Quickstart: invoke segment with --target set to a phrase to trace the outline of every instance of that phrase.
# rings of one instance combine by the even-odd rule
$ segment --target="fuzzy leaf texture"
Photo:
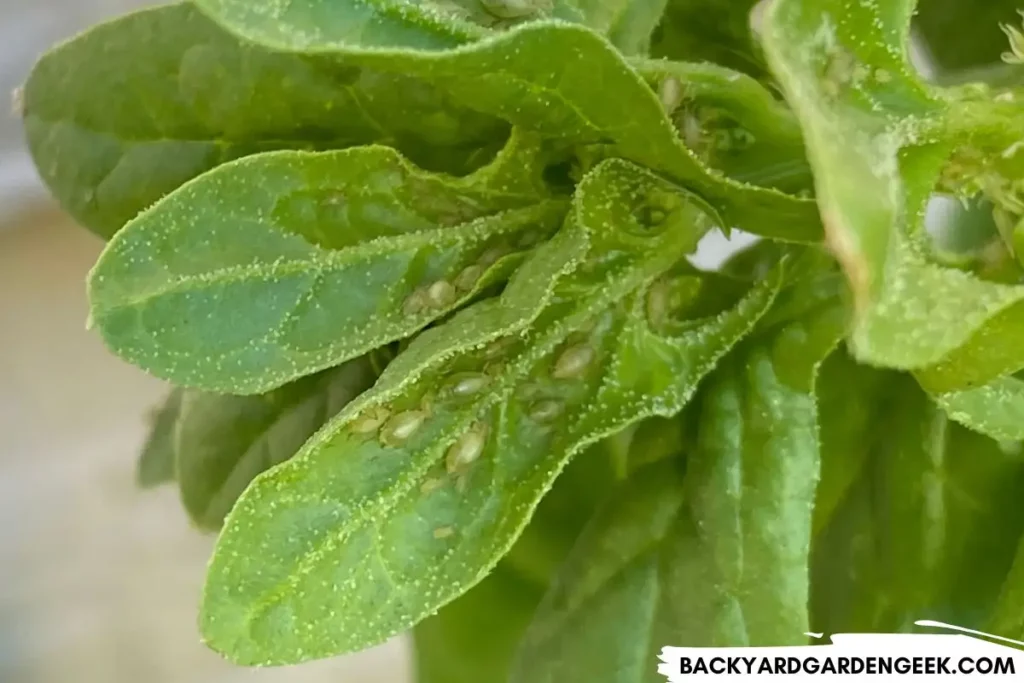
[[[947,391],[983,383],[1024,365],[1018,333],[1024,328],[1024,285],[995,282],[940,263],[934,258],[924,222],[926,204],[953,162],[965,167],[960,174],[1019,173],[1015,145],[1024,130],[1019,104],[986,101],[961,90],[942,90],[923,83],[907,57],[909,25],[915,3],[909,0],[882,3],[857,0],[780,0],[768,7],[763,38],[768,59],[803,127],[829,243],[846,270],[856,302],[856,324],[851,338],[856,357],[872,364],[919,370],[920,379],[933,391]],[[999,166],[975,168],[974,153],[1003,159]]]
[[[566,468],[540,503],[529,524],[509,552],[486,578],[462,596],[416,626],[414,630],[417,682],[422,683],[506,683],[513,655],[550,581],[597,506],[612,490],[616,482],[612,461],[606,450],[598,444],[581,453]]]
[[[278,53],[234,38],[187,3],[142,10],[94,28],[45,55],[34,68],[24,89],[24,116],[27,141],[41,175],[65,209],[95,233],[107,238],[162,196],[209,169],[236,158],[271,149],[329,149],[376,142],[397,148],[423,167],[454,172],[471,171],[482,146],[486,150],[506,130],[502,122],[453,105],[445,95],[413,77],[395,73],[382,73],[339,60],[318,60]]]
[[[657,282],[697,243],[700,210],[670,186],[624,162],[605,162],[580,183],[568,227],[588,243],[588,256],[559,281],[543,311],[528,329],[510,335],[499,299],[480,302],[412,343],[386,370],[374,389],[356,400],[301,450],[297,457],[253,482],[229,516],[213,560],[204,595],[202,627],[207,642],[234,662],[288,664],[367,647],[405,629],[479,582],[510,547],[555,476],[578,449],[649,415],[675,415],[689,398],[701,377],[753,324],[771,302],[780,273],[769,276],[732,307],[696,321],[675,320],[672,299],[660,293],[671,281]],[[644,223],[651,203],[668,210],[655,225]]]
[[[514,253],[551,234],[561,223],[566,203],[490,187],[491,167],[462,181],[420,171],[387,147],[361,147],[337,152],[313,153],[286,151],[258,155],[223,166],[186,185],[134,220],[110,242],[90,276],[91,317],[110,348],[126,359],[180,385],[233,394],[258,393],[357,356],[386,343],[408,336],[469,299],[487,283],[506,276]]]
[[[394,33],[385,25],[368,21],[364,30],[339,37],[311,28],[308,13],[300,11],[278,14],[247,3],[224,0],[204,0],[198,5],[237,35],[279,49],[300,53],[343,58],[376,69],[410,75],[430,83],[470,109],[501,118],[528,131],[569,143],[610,145],[615,154],[668,175],[702,196],[717,211],[720,224],[786,240],[811,241],[820,238],[821,228],[813,202],[772,190],[721,177],[711,171],[682,140],[653,91],[608,43],[586,28],[559,22],[531,22],[453,49],[429,44],[431,35],[419,21],[410,21],[402,32]],[[305,2],[300,7],[327,7],[325,2]],[[359,7],[375,8],[373,2]]]
[[[606,680],[636,683],[657,681],[656,656],[666,642],[703,646],[785,645],[803,643],[808,625],[807,598],[813,503],[820,462],[814,380],[818,365],[832,350],[843,332],[844,311],[831,304],[754,334],[724,360],[701,390],[697,445],[681,459],[675,457],[636,472],[614,501],[595,517],[551,588],[525,638],[511,679],[513,683]],[[776,302],[781,314],[786,310],[794,292],[784,292]],[[823,284],[815,276],[794,285],[798,291]]]

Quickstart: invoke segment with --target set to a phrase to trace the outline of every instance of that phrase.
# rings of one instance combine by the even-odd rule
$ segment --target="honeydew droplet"
[[[388,409],[378,406],[357,417],[350,425],[352,431],[359,434],[367,434],[375,431],[386,421],[390,414]]]
[[[451,394],[458,397],[464,397],[472,395],[478,392],[488,385],[490,381],[489,377],[483,373],[471,372],[454,374],[448,385],[448,389]]]
[[[417,410],[413,410],[400,413],[390,418],[381,429],[380,440],[385,445],[397,445],[411,437],[423,424],[427,416],[425,412]]]
[[[528,411],[530,418],[538,422],[549,422],[557,418],[562,413],[563,407],[559,401],[549,399],[538,401],[531,405]]]
[[[460,436],[448,449],[446,457],[446,469],[451,474],[463,471],[480,457],[485,447],[488,430],[486,425],[478,423],[467,432]]]
[[[484,267],[476,264],[472,264],[463,269],[456,278],[454,284],[457,290],[466,291],[472,290],[484,272]]]
[[[440,280],[430,285],[426,291],[426,295],[429,305],[435,308],[444,308],[453,304],[456,298],[456,290],[454,286],[445,280]]]
[[[566,349],[558,358],[553,369],[552,376],[557,379],[574,379],[582,376],[595,357],[594,351],[589,345],[581,344]]]
[[[434,530],[433,534],[434,538],[439,540],[447,538],[452,536],[455,532],[454,528],[449,526],[444,527],[440,527]]]

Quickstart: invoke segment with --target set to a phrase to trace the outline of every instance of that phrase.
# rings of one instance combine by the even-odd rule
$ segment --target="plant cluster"
[[[108,242],[89,278],[90,322],[116,355],[177,386],[157,416],[138,470],[143,484],[177,480],[185,507],[198,527],[220,531],[201,604],[201,631],[206,644],[241,665],[289,664],[359,650],[413,627],[421,679],[439,682],[652,681],[661,645],[777,645],[806,643],[806,632],[898,631],[931,617],[1019,638],[1024,630],[1024,514],[1019,505],[1024,480],[1024,238],[1024,89],[989,83],[937,84],[921,77],[909,57],[914,0],[773,0],[751,17],[753,0],[198,0],[149,9],[99,26],[42,57],[23,91],[24,126],[40,172],[67,211]],[[991,213],[974,250],[952,254],[928,227],[927,210],[941,194]],[[714,229],[745,231],[762,239],[712,271],[689,259],[703,236]],[[1007,69],[1024,63],[1024,36],[1008,25]]]

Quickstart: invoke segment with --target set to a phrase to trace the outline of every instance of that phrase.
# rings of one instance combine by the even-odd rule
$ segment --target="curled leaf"
[[[556,475],[576,451],[646,416],[677,414],[711,366],[749,329],[773,299],[781,273],[773,273],[734,306],[712,316],[654,330],[646,318],[646,290],[659,275],[670,270],[696,242],[700,209],[660,180],[620,161],[599,165],[580,186],[569,224],[587,234],[588,258],[560,280],[543,310],[530,327],[508,335],[506,321],[492,299],[480,302],[417,339],[387,369],[373,389],[355,401],[288,462],[257,479],[229,516],[210,570],[204,597],[202,628],[208,644],[236,662],[284,664],[341,653],[373,644],[405,629],[478,583],[513,544]]]
[[[924,228],[925,209],[956,151],[966,148],[997,156],[1013,141],[1019,118],[1002,111],[1013,104],[982,103],[961,92],[941,91],[922,82],[908,58],[909,26],[915,3],[909,0],[882,3],[841,0],[779,0],[771,4],[765,16],[764,43],[768,59],[803,127],[829,244],[845,268],[855,300],[856,321],[851,340],[855,357],[870,364],[917,370],[920,380],[933,391],[943,392],[985,382],[1024,365],[1024,357],[1014,335],[1024,310],[1024,286],[997,284],[936,262]]]
[[[706,167],[685,145],[660,104],[659,99],[614,48],[588,28],[560,22],[530,22],[483,40],[455,49],[410,49],[399,43],[384,49],[377,45],[316,41],[316,35],[301,28],[302,18],[284,17],[271,36],[249,18],[249,13],[235,10],[241,3],[225,0],[203,0],[200,5],[210,10],[225,27],[243,37],[282,49],[344,57],[373,69],[397,72],[424,80],[470,108],[507,121],[523,129],[569,144],[610,144],[615,154],[675,179],[705,199],[717,211],[720,224],[789,241],[815,241],[821,237],[821,225],[813,202],[719,176]],[[601,80],[588,77],[600,72]]]

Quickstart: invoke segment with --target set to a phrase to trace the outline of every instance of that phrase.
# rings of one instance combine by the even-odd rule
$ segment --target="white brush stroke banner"
[[[1024,652],[992,641],[1024,646],[1022,642],[934,621],[917,621],[916,625],[955,631],[959,633],[919,634],[832,634],[829,644],[779,647],[710,648],[663,647],[657,672],[665,676],[670,683],[688,683],[698,679],[761,681],[769,680],[814,681],[831,678],[839,678],[850,683],[896,679],[903,681],[932,681],[943,678],[959,682],[1024,680]],[[817,638],[822,634],[806,634]]]

